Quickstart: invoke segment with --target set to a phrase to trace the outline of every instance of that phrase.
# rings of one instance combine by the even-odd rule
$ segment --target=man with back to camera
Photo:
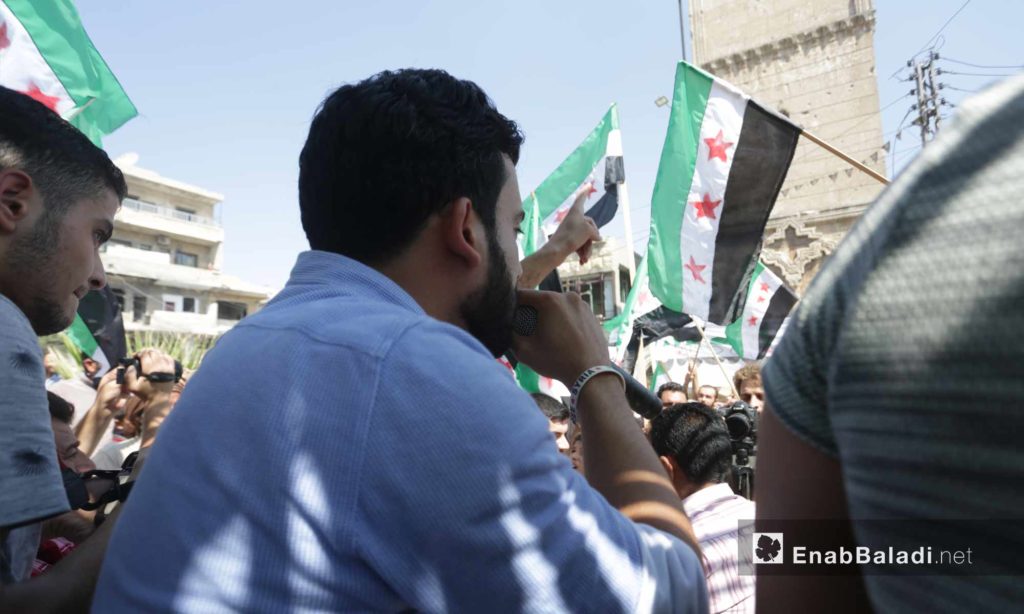
[[[285,289],[263,309],[228,332],[206,358],[165,425],[116,532],[94,604],[97,611],[242,610],[445,610],[706,611],[706,586],[687,519],[653,452],[635,423],[618,376],[590,368],[610,365],[606,340],[592,313],[578,296],[520,290],[518,300],[539,310],[539,324],[533,336],[513,338],[511,327],[518,270],[516,233],[524,218],[514,167],[522,138],[515,124],[499,114],[480,87],[437,70],[408,69],[380,74],[331,93],[316,114],[300,159],[300,207],[312,251],[301,254]],[[587,373],[576,412],[587,434],[586,481],[552,445],[546,420],[494,357],[512,346],[522,362],[571,386]],[[240,436],[227,441],[202,435],[227,425]]]
[[[754,612],[754,576],[739,574],[739,522],[754,520],[756,507],[754,503],[734,493],[726,481],[732,468],[733,450],[726,425],[715,410],[700,402],[675,405],[666,409],[651,422],[651,442],[682,501],[708,566],[709,608],[711,612]]]

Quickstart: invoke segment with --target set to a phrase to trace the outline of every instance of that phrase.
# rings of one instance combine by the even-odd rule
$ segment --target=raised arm
[[[583,188],[578,194],[572,207],[551,238],[539,249],[521,262],[522,274],[519,280],[519,287],[527,289],[535,288],[548,274],[559,266],[571,254],[575,252],[579,255],[581,264],[585,264],[589,258],[593,242],[601,238],[596,224],[589,218],[583,215],[583,206],[589,191]]]

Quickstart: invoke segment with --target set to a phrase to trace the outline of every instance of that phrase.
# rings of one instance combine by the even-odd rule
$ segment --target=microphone
[[[662,404],[659,398],[638,381],[629,373],[616,364],[609,365],[622,376],[625,382],[625,394],[628,405],[636,413],[648,419],[652,419],[662,412]],[[522,336],[531,336],[536,330],[538,324],[539,316],[537,309],[530,305],[518,305],[515,310],[513,317],[513,329],[516,334]]]

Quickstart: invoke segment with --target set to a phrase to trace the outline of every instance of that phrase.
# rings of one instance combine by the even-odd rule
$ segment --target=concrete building
[[[754,98],[786,115],[814,134],[884,175],[887,145],[883,142],[873,41],[875,18],[872,0],[689,0],[695,62],[714,75],[736,85]],[[815,145],[802,138],[766,231],[763,258],[789,285],[801,293],[843,236],[882,189],[880,183]]]
[[[115,161],[124,173],[128,187],[128,194],[116,216],[114,231],[101,256],[106,270],[109,284],[121,303],[126,330],[159,330],[213,335],[223,333],[243,317],[255,311],[269,296],[268,289],[221,273],[225,233],[218,219],[217,207],[223,199],[221,195],[161,176],[155,172],[134,166],[138,157],[130,154]]]
[[[607,238],[594,244],[593,252],[586,265],[580,265],[578,258],[574,255],[570,256],[558,269],[563,291],[577,292],[588,303],[599,320],[603,321],[620,314],[631,286],[629,262],[630,254],[624,243],[615,238]],[[634,267],[638,262],[634,255]]]

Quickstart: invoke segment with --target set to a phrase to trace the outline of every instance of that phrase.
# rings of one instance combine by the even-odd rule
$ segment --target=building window
[[[163,310],[166,311],[172,312],[176,311],[176,305],[174,301],[168,301],[164,300],[164,306]]]
[[[193,267],[198,267],[198,256],[195,254],[184,252],[179,250],[175,252],[174,259],[175,264]]]
[[[191,297],[183,297],[183,306],[182,311],[185,312],[196,313],[196,302],[195,298]]]
[[[152,251],[152,245],[140,243],[137,247],[141,250],[146,251]]]
[[[107,242],[112,245],[119,245],[128,247],[132,247],[133,245],[131,241],[114,238],[112,238]]]
[[[625,303],[626,299],[631,288],[630,276],[629,275],[629,270],[625,267],[619,266],[619,302]]]
[[[614,305],[610,310],[606,304],[605,290],[606,282],[603,274],[590,275],[562,280],[562,287],[564,292],[576,292],[591,308],[596,317],[600,320],[604,320],[614,316]]]
[[[240,320],[247,315],[247,308],[245,304],[241,303],[235,303],[224,301],[219,301],[217,304],[218,315],[216,316],[221,320]]]
[[[147,307],[147,296],[134,295],[132,303],[133,321],[137,322],[141,321],[145,318]]]
[[[116,288],[112,288],[111,290],[117,301],[118,305],[118,309],[121,313],[124,311],[125,299],[125,293],[123,289]]]

